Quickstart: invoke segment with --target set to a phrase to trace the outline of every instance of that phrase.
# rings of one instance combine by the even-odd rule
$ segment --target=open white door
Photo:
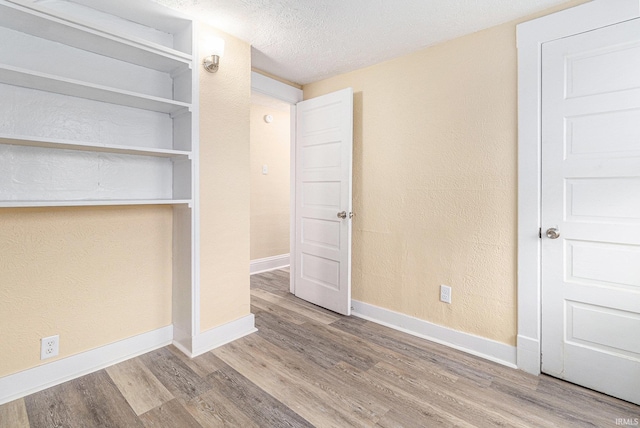
[[[351,231],[352,197],[353,90],[349,88],[337,92],[297,103],[295,182],[295,267],[292,271],[295,296],[343,315],[350,315],[351,307]]]
[[[640,20],[637,19],[551,42],[543,45],[542,116],[542,239],[542,372],[636,403],[640,405]]]

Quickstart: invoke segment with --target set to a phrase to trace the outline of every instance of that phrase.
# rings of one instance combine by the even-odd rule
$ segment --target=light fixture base
[[[217,72],[219,67],[220,57],[217,55],[212,55],[205,57],[203,61],[203,65],[205,69],[206,70],[211,73],[213,73]]]

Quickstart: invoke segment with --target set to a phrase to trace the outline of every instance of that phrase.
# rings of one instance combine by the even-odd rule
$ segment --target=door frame
[[[594,0],[587,3],[517,25],[518,67],[518,249],[517,286],[518,306],[517,365],[519,369],[538,375],[541,371],[541,271],[542,267],[541,258],[541,199],[542,195],[541,182],[542,171],[541,152],[541,64],[543,43],[604,27],[640,17],[640,0]]]
[[[303,100],[303,91],[299,89],[256,72],[252,70],[251,75],[251,90],[287,103],[290,105],[290,251],[289,255],[290,261],[290,293],[295,293],[295,236],[296,229],[295,216],[296,185],[295,180],[296,138],[296,104]]]

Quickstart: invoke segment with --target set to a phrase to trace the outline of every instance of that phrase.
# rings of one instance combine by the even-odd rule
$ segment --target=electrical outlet
[[[59,335],[55,335],[41,339],[41,360],[42,360],[56,356],[59,354]]]
[[[451,302],[451,286],[441,285],[440,288],[440,300],[443,302],[450,304]]]

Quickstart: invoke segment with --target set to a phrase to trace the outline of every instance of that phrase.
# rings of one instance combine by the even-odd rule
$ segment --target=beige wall
[[[42,364],[40,360],[40,338],[60,334],[60,356],[43,362],[48,362],[166,326],[171,324],[172,208],[163,206],[141,207],[58,208],[46,209],[0,209],[0,338],[0,377]]]
[[[200,205],[201,231],[201,330],[204,331],[249,314],[250,310],[249,283],[249,217],[250,189],[249,166],[249,116],[251,68],[250,59],[250,45],[205,25],[200,25],[200,47],[204,38],[211,36],[222,37],[225,41],[225,53],[218,72],[214,74],[208,73],[200,66]],[[199,58],[207,55],[201,50]]]
[[[290,115],[289,111],[282,111],[256,104],[251,104],[251,111],[250,154],[251,200],[250,236],[251,244],[250,258],[255,260],[289,253],[290,200]],[[273,123],[266,123],[263,118],[268,114],[273,115]],[[268,175],[262,175],[262,167],[265,163],[268,167]]]
[[[353,237],[353,298],[454,329],[514,345],[516,340],[517,102],[517,73],[515,23],[508,23],[380,64],[305,86],[304,95],[309,98],[351,86],[355,91],[354,168],[354,209],[356,213]],[[439,303],[439,287],[442,283],[452,286],[452,304]]]

